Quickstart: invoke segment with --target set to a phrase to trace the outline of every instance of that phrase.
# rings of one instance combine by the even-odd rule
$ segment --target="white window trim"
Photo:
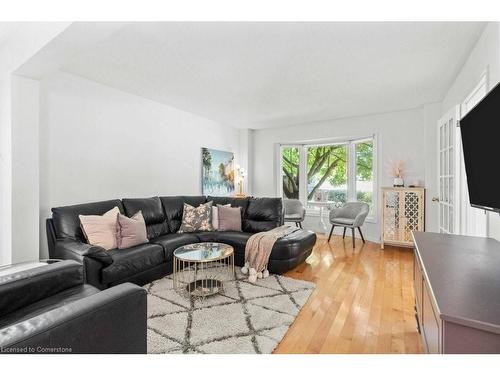
[[[300,155],[299,174],[299,198],[303,203],[307,202],[307,192],[305,187],[307,186],[305,179],[307,166],[306,164],[307,148],[316,146],[340,144],[348,144],[348,182],[347,180],[348,201],[356,201],[356,167],[355,163],[351,163],[350,160],[355,160],[355,144],[367,141],[373,141],[373,208],[372,213],[367,217],[365,221],[371,223],[378,223],[378,158],[377,154],[378,146],[378,138],[376,133],[371,135],[360,137],[350,137],[323,139],[311,141],[287,142],[275,143],[275,185],[277,196],[283,197],[282,185],[282,169],[281,148],[298,147]],[[318,211],[306,207],[306,216],[319,217]],[[323,216],[328,216],[328,211],[324,210]]]

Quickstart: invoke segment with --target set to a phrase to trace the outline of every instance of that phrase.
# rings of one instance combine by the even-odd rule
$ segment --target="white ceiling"
[[[228,125],[244,128],[262,128],[303,123],[335,118],[408,109],[441,100],[476,42],[486,24],[464,22],[378,23],[185,23],[127,23],[86,50],[73,56],[64,63],[62,70],[191,112]]]

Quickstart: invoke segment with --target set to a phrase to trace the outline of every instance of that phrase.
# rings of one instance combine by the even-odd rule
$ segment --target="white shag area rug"
[[[282,339],[315,288],[315,284],[282,276],[272,275],[265,279],[260,279],[254,284],[247,282],[237,266],[236,271],[236,281],[225,281],[223,293],[203,299],[188,299],[179,295],[173,288],[172,274],[144,286],[148,293],[148,353],[159,353],[180,354],[184,353],[217,354],[240,354],[271,353]]]

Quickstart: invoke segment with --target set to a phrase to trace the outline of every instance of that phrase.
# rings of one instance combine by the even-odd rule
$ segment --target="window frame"
[[[283,198],[282,179],[282,160],[281,153],[283,148],[289,148],[294,147],[299,149],[299,198],[306,208],[306,216],[319,216],[317,210],[312,209],[307,206],[307,149],[311,147],[335,145],[347,145],[347,161],[348,165],[347,192],[347,201],[357,201],[356,178],[356,163],[355,152],[356,144],[371,141],[373,144],[373,163],[372,170],[373,176],[372,213],[367,216],[366,222],[377,223],[378,213],[378,201],[379,197],[378,190],[378,159],[377,155],[378,143],[377,134],[367,135],[369,136],[325,139],[312,141],[286,142],[275,143],[275,176],[276,192],[278,196]],[[328,211],[324,210],[324,215],[328,215]]]

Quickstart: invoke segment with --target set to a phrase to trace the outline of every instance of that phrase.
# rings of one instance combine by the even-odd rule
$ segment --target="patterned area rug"
[[[246,281],[237,267],[235,281],[226,282],[223,294],[208,297],[204,300],[198,299],[186,299],[173,290],[173,283],[171,275],[143,286],[148,292],[148,353],[169,353],[173,354],[188,353],[215,353],[221,354],[240,353],[271,353],[284,336],[297,315],[315,288],[314,283],[292,279],[287,277],[272,275],[265,279],[259,279],[255,285]]]

